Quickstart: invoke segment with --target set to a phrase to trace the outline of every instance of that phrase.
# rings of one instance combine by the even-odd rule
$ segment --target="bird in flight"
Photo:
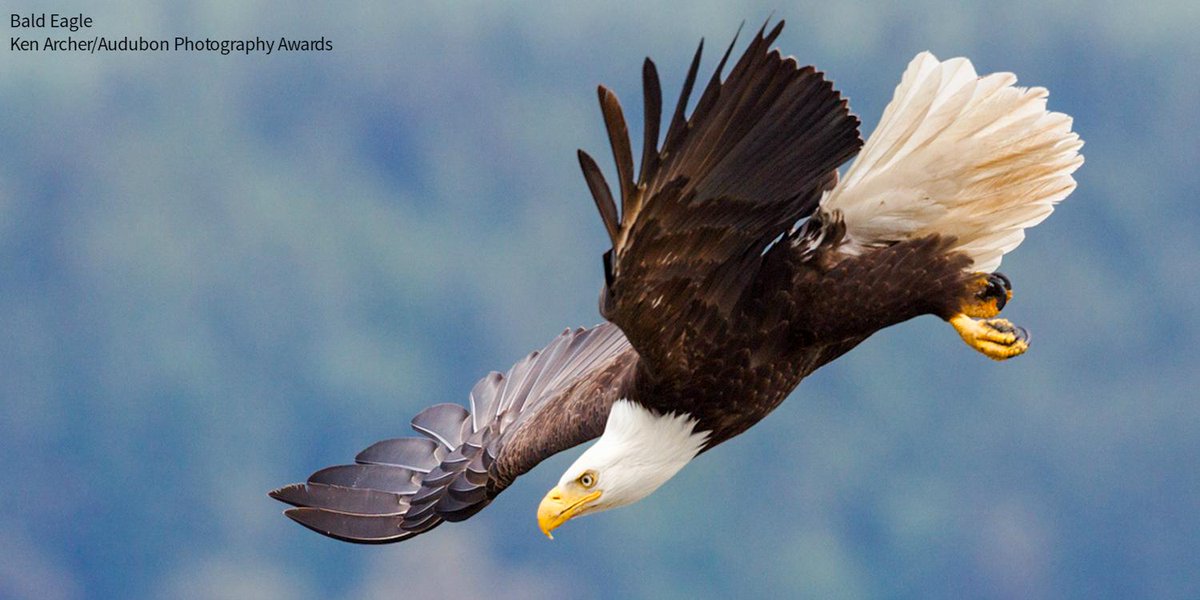
[[[271,497],[294,506],[284,514],[320,534],[361,544],[398,542],[477,513],[517,479],[549,456],[596,438],[547,493],[536,511],[539,528],[547,535],[570,519],[630,504],[648,496],[697,456],[748,429],[776,408],[807,375],[855,347],[876,331],[921,315],[933,315],[948,323],[968,346],[997,361],[1025,353],[1030,335],[998,315],[1012,296],[1010,280],[996,271],[1002,259],[1076,187],[1071,174],[1084,162],[1070,116],[1046,110],[1046,89],[1017,87],[1010,72],[979,76],[965,57],[941,61],[926,51],[911,60],[873,135],[864,144],[846,101],[822,73],[770,48],[782,30],[782,21],[768,31],[765,24],[722,80],[732,43],[687,115],[704,42],[696,52],[660,145],[662,98],[657,69],[648,58],[643,65],[644,133],[637,173],[623,109],[611,89],[599,87],[599,100],[616,167],[615,194],[592,157],[580,150],[578,160],[612,246],[603,256],[602,324],[566,331],[501,374],[493,371],[473,386],[467,406],[437,403],[416,415],[411,425],[420,436],[379,441],[357,455],[353,464],[318,469],[306,481],[271,491]],[[839,181],[838,166],[858,155]]]

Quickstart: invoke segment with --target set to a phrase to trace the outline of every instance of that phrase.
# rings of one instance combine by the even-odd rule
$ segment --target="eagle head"
[[[710,432],[695,432],[697,421],[689,415],[674,413],[663,415],[630,400],[618,400],[612,405],[603,435],[564,472],[557,485],[547,493],[538,508],[538,520],[541,531],[552,539],[551,531],[574,517],[595,513],[631,504],[647,496],[667,481],[696,456],[703,448]]]

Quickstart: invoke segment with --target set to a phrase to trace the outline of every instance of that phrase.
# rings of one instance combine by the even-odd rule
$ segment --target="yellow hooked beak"
[[[549,538],[553,540],[552,531],[584,510],[595,500],[601,496],[602,492],[598,490],[588,493],[570,491],[564,492],[557,486],[548,492],[539,505],[537,513],[540,530]]]

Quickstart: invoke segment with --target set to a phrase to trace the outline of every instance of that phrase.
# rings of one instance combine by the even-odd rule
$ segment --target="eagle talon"
[[[970,346],[993,360],[1005,360],[1024,353],[1028,349],[1031,338],[1027,330],[1004,319],[976,319],[966,314],[957,314],[949,320],[964,341]]]
[[[973,280],[968,289],[975,289],[974,293],[967,292],[971,295],[962,302],[961,311],[971,317],[983,319],[994,317],[1003,309],[1012,297],[1012,284],[1008,277],[1000,273],[980,273],[977,279]]]
[[[978,296],[981,301],[985,302],[990,299],[994,299],[996,312],[1002,310],[1012,295],[1011,284],[1005,276],[993,273],[987,278],[987,286]]]
[[[1024,343],[1028,348],[1028,345],[1031,341],[1031,336],[1028,331],[1024,328],[1019,326],[1015,326],[1016,330],[1017,342]]]

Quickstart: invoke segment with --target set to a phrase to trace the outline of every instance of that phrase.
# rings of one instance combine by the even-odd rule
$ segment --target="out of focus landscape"
[[[0,598],[603,598],[807,597],[822,598],[1200,598],[1200,182],[1200,2],[846,2],[541,5],[537,3],[287,3],[9,2],[5,13],[82,12],[96,20],[91,36],[329,39],[333,52],[253,54],[4,52],[0,68]],[[969,56],[980,72],[1015,71],[1022,84],[1049,87],[1051,109],[1071,114],[1086,145],[1077,191],[1002,264],[1016,291],[1004,315],[1033,332],[1032,350],[1016,360],[995,364],[965,347],[951,328],[930,316],[884,331],[808,380],[764,423],[695,462],[647,501],[568,524],[549,542],[536,529],[536,503],[580,450],[546,461],[476,517],[401,544],[369,548],[334,542],[287,521],[266,493],[385,438],[407,435],[410,416],[433,402],[463,402],[477,377],[508,366],[567,327],[594,324],[606,236],[578,169],[574,150],[583,146],[612,171],[594,86],[604,82],[621,96],[633,131],[641,128],[640,61],[652,55],[672,103],[698,40],[707,38],[703,78],[744,19],[752,31],[771,14],[789,21],[777,46],[828,73],[870,133],[912,55]]]

